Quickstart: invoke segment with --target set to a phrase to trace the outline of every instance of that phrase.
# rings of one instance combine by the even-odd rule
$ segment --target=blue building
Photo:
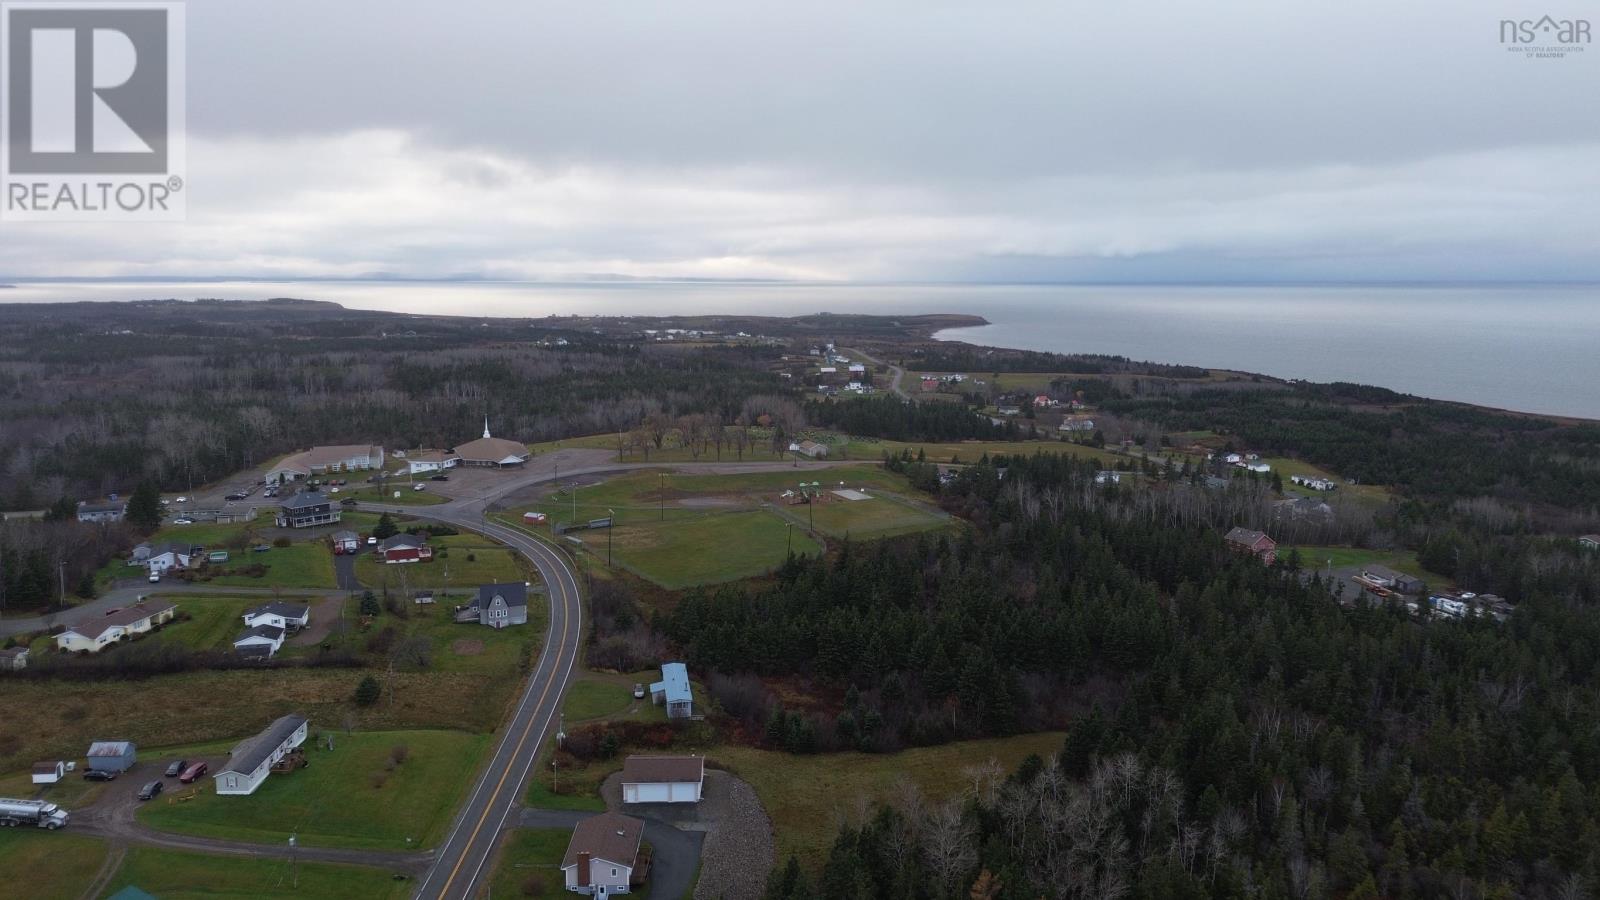
[[[653,702],[665,705],[669,719],[693,717],[692,693],[685,663],[673,662],[662,665],[662,680],[651,685],[650,689]]]

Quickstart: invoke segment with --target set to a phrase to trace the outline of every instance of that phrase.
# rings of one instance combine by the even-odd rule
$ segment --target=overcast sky
[[[1600,5],[1562,0],[1386,0],[941,2],[699,2],[189,0],[188,10],[189,215],[184,225],[0,225],[0,277],[180,275],[568,278],[596,275],[867,280],[1583,280],[1600,278],[1600,45],[1564,59],[1528,59],[1499,44],[1499,20],[1514,15],[1600,16]]]

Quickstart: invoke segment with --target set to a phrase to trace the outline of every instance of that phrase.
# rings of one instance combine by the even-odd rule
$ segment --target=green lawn
[[[500,844],[491,884],[491,896],[498,897],[560,898],[568,895],[564,888],[564,877],[559,867],[571,838],[571,833],[565,829],[518,829],[507,831]]]
[[[776,863],[781,866],[792,852],[799,855],[802,863],[813,868],[820,866],[836,834],[837,815],[852,815],[860,798],[888,800],[898,779],[908,776],[930,801],[939,802],[962,791],[968,782],[963,770],[994,758],[1008,775],[1031,752],[1047,758],[1060,750],[1063,734],[1043,733],[1005,738],[954,743],[887,754],[838,753],[803,756],[731,746],[709,750],[707,759],[721,764],[754,787],[773,823],[777,846]]]
[[[548,617],[548,605],[542,595],[530,595],[527,625],[498,629],[454,622],[451,606],[466,600],[465,594],[456,599],[441,599],[432,606],[411,606],[409,619],[392,621],[410,633],[427,637],[433,645],[432,670],[443,672],[463,672],[495,675],[518,672],[521,665],[535,656],[541,644]],[[379,626],[390,624],[393,617],[386,613],[376,622]]]
[[[374,503],[388,505],[414,505],[421,506],[434,505],[446,502],[448,498],[435,492],[437,483],[429,482],[425,479],[415,482],[427,485],[421,492],[414,489],[413,484],[403,479],[397,479],[381,490],[377,485],[370,486],[342,488],[337,495],[332,495],[337,502],[351,497],[363,503]]]
[[[18,771],[0,777],[0,797],[31,799],[38,790],[43,789],[42,799],[72,810],[93,804],[105,789],[105,783],[84,780],[79,773],[70,773],[60,781],[51,785],[36,785],[31,783],[31,769]]]
[[[51,832],[33,828],[0,829],[0,873],[4,873],[5,881],[20,892],[15,896],[26,896],[32,900],[75,900],[89,888],[107,857],[107,847],[101,840],[70,833],[71,824],[66,831]]]
[[[1420,565],[1414,551],[1402,550],[1373,550],[1350,547],[1302,546],[1293,548],[1279,548],[1279,559],[1286,558],[1290,549],[1298,550],[1301,558],[1301,565],[1304,569],[1326,571],[1330,563],[1334,569],[1373,564],[1381,565],[1424,580],[1433,588],[1440,588],[1450,583],[1448,578],[1428,571]]]
[[[585,678],[572,683],[564,702],[563,711],[566,721],[571,723],[611,716],[627,709],[634,701],[630,684]],[[648,698],[640,703],[649,703]]]
[[[140,808],[138,816],[142,823],[161,830],[275,844],[296,831],[306,845],[398,850],[432,846],[441,840],[452,813],[466,789],[492,736],[449,731],[395,731],[336,734],[334,751],[313,748],[315,731],[306,746],[310,766],[287,775],[272,775],[250,796],[218,796],[207,783],[200,795],[187,802],[178,802],[178,793]],[[410,757],[397,766],[389,766],[392,747],[408,747]]]
[[[791,540],[794,554],[817,555],[823,548],[800,527],[789,528],[785,521],[771,511],[755,510],[705,514],[692,519],[624,526],[576,533],[591,553],[601,560],[606,559],[608,541],[615,542],[612,551],[616,563],[644,578],[671,590],[756,576],[771,571],[785,560]]]
[[[332,554],[328,544],[321,540],[313,541],[308,540],[285,547],[273,547],[270,551],[256,552],[248,550],[233,553],[227,563],[212,566],[199,570],[203,575],[213,571],[232,572],[209,577],[203,583],[226,586],[299,588],[335,588],[336,582]],[[264,565],[266,572],[260,576],[244,574],[241,570],[252,565]]]
[[[787,507],[787,512],[796,520],[810,522],[814,513],[815,528],[833,537],[871,538],[884,537],[937,528],[951,521],[928,510],[879,495],[867,500],[850,501],[834,496],[825,502],[818,503],[813,511],[803,505]]]
[[[177,604],[178,619],[163,627],[162,631],[144,640],[157,640],[163,642],[176,642],[196,650],[228,649],[233,639],[244,629],[242,617],[246,610],[262,604],[267,598],[207,598],[184,594],[173,599]]]
[[[378,561],[372,553],[364,553],[357,559],[356,574],[361,583],[376,591],[387,585],[393,590],[398,590],[403,576],[408,587],[449,588],[458,590],[475,589],[478,585],[533,580],[520,556],[506,547],[474,533],[429,539],[435,554],[431,562],[388,565]]]
[[[164,900],[209,900],[215,898],[298,898],[302,900],[344,900],[348,898],[404,898],[410,895],[414,885],[409,879],[396,879],[393,874],[379,869],[321,863],[299,862],[292,870],[289,860],[209,855],[145,847],[133,847],[102,896],[109,896],[130,884]]]

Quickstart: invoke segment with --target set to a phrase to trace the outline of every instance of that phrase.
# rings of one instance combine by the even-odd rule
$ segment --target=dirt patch
[[[696,496],[687,497],[677,501],[677,505],[687,508],[719,508],[738,507],[744,505],[738,498],[725,496]]]
[[[451,652],[458,656],[473,656],[480,655],[484,649],[484,641],[476,639],[455,639],[451,645]]]

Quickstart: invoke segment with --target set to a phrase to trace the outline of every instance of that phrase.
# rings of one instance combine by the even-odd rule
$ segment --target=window
[[[611,876],[614,877],[618,876],[618,870],[615,868],[611,868]]]

